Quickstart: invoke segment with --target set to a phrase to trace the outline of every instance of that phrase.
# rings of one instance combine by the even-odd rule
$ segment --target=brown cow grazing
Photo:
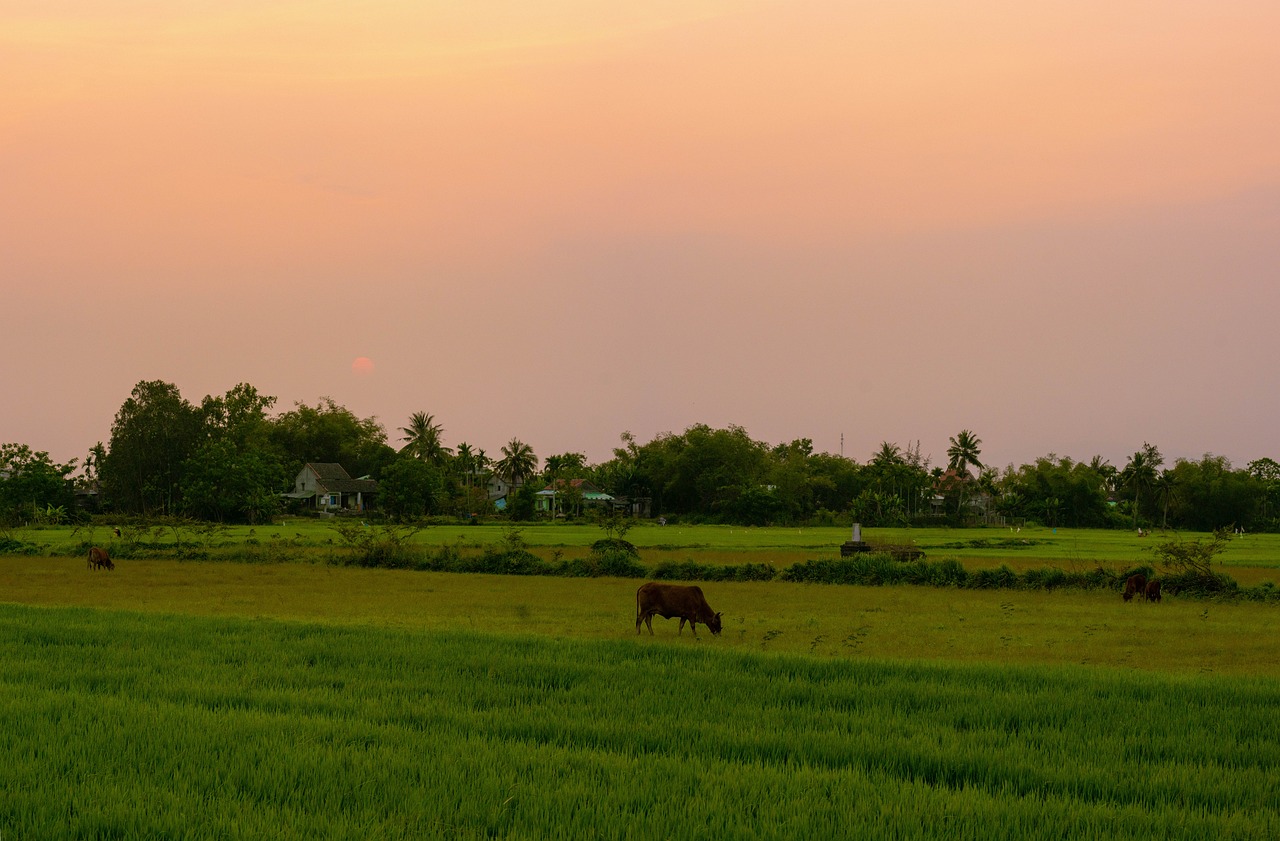
[[[706,600],[700,587],[650,582],[643,585],[636,591],[637,606],[636,629],[639,635],[642,621],[653,635],[651,620],[655,614],[667,619],[680,617],[679,634],[687,620],[697,637],[696,624],[702,621],[716,636],[722,631],[721,614],[713,612]]]
[[[106,550],[96,547],[92,547],[88,553],[88,568],[93,569],[104,568],[108,570],[114,570],[115,567]]]
[[[1132,600],[1135,594],[1140,598],[1145,594],[1147,585],[1147,580],[1143,574],[1138,573],[1129,577],[1126,582],[1123,596],[1123,600],[1127,602]]]
[[[1152,580],[1146,585],[1145,596],[1148,601],[1160,602],[1162,597],[1161,594],[1161,582],[1158,580]]]

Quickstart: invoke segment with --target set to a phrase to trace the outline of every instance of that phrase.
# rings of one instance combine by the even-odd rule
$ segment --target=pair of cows
[[[1150,601],[1161,602],[1161,581],[1153,579],[1149,582],[1143,574],[1139,573],[1131,576],[1127,579],[1123,593],[1123,600],[1126,602],[1130,601],[1136,596],[1140,599],[1144,598]]]
[[[696,638],[697,634],[696,625],[701,621],[717,636],[722,630],[721,614],[711,609],[700,587],[651,582],[643,585],[637,590],[636,599],[637,604],[636,631],[638,635],[643,623],[653,636],[652,617],[657,615],[667,619],[680,617],[678,633],[682,633],[685,623],[689,622]],[[1127,579],[1123,595],[1124,602],[1131,601],[1135,596],[1156,602],[1161,602],[1161,583],[1158,579],[1149,581],[1140,573],[1131,576]]]

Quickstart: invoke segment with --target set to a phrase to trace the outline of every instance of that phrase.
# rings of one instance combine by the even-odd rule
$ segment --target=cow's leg
[[[685,624],[686,620],[684,617],[680,617],[680,621],[678,631],[678,635],[682,635],[683,628]]]
[[[644,615],[643,620],[648,629],[651,636],[655,635],[652,628],[652,613],[648,613]],[[639,631],[637,628],[637,634]]]

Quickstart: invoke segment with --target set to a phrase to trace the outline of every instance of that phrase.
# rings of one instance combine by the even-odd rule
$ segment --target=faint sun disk
[[[374,368],[374,363],[370,358],[362,356],[354,359],[351,365],[352,372],[357,375],[367,375],[373,372]]]

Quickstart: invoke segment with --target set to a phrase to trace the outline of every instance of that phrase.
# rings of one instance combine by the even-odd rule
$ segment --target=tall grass
[[[1274,679],[1175,677],[1072,668],[955,667],[874,661],[842,662],[654,644],[653,640],[580,641],[0,606],[0,828],[6,838],[366,838],[706,838],[888,837],[899,838],[1265,838],[1280,834],[1280,738],[1272,725],[1280,687]]]

